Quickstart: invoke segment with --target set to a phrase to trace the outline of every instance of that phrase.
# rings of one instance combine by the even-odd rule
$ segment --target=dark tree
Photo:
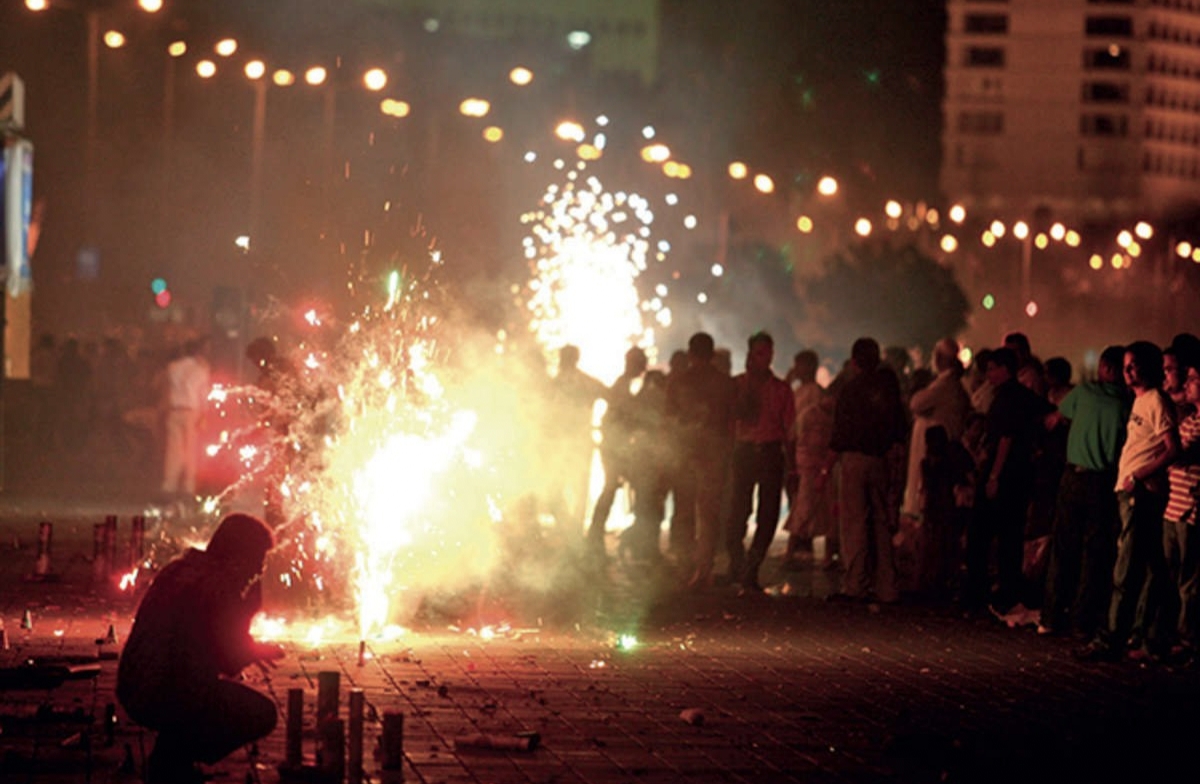
[[[952,271],[910,244],[897,249],[877,242],[865,242],[841,249],[824,260],[819,271],[797,282],[797,293],[803,305],[799,310],[803,315],[796,325],[796,334],[810,345],[823,345],[835,351],[844,351],[859,336],[871,336],[884,345],[930,348],[940,338],[957,335],[965,328],[970,308],[965,294]]]

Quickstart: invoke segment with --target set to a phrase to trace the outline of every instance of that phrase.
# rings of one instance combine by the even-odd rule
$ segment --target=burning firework
[[[664,245],[655,252],[650,240],[654,215],[647,200],[637,194],[607,193],[597,176],[589,176],[581,186],[577,183],[579,171],[572,171],[565,185],[551,185],[543,196],[541,208],[522,217],[532,233],[523,241],[532,272],[527,305],[531,318],[531,329],[550,360],[560,347],[570,343],[581,348],[581,368],[610,383],[620,374],[623,355],[630,345],[653,348],[655,327],[646,320],[649,313],[660,326],[670,326],[671,314],[658,295],[647,300],[639,294],[638,279],[647,269],[650,255],[662,258]]]

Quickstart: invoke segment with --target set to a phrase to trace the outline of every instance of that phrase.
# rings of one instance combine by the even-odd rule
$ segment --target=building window
[[[1007,14],[967,14],[964,21],[964,32],[978,34],[1006,34],[1010,25]]]
[[[1081,118],[1081,135],[1091,137],[1128,137],[1128,119],[1125,115],[1102,114],[1083,114]]]
[[[1130,50],[1125,47],[1120,47],[1115,45],[1101,48],[1090,48],[1084,51],[1084,69],[1131,70]]]
[[[1006,53],[1003,47],[981,47],[971,46],[966,49],[964,65],[968,67],[1004,67],[1006,60]]]
[[[1110,82],[1087,82],[1083,84],[1082,99],[1084,103],[1129,103],[1129,86]]]
[[[1132,18],[1128,16],[1088,16],[1085,23],[1085,34],[1091,36],[1131,37],[1133,33],[1133,27]]]
[[[958,115],[958,131],[965,135],[998,135],[1004,132],[1004,116],[1002,112],[988,111],[964,111]]]

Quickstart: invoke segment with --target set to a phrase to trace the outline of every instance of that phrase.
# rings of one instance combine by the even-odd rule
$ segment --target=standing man
[[[1065,396],[1053,418],[1067,420],[1066,464],[1058,489],[1046,589],[1038,634],[1055,634],[1074,629],[1092,637],[1102,626],[1110,594],[1116,535],[1120,525],[1115,491],[1118,461],[1124,441],[1130,403],[1122,382],[1123,346],[1110,346],[1101,353],[1095,382],[1080,383]]]
[[[774,375],[771,369],[774,350],[773,338],[767,332],[759,332],[749,337],[746,371],[733,379],[735,390],[735,443],[733,452],[731,506],[726,532],[726,546],[730,559],[731,576],[740,582],[744,590],[751,593],[760,592],[759,569],[775,536],[780,516],[786,454],[792,448],[789,439],[795,419],[793,391],[786,382]],[[755,488],[757,495],[756,529],[748,553],[744,548],[748,520],[755,505]]]
[[[1022,598],[1023,579],[1024,535],[1034,476],[1033,458],[1037,440],[1044,429],[1044,419],[1054,409],[1046,400],[1018,381],[1018,356],[1011,348],[1003,347],[991,352],[985,371],[996,395],[987,413],[985,442],[986,457],[981,470],[981,493],[977,495],[977,507],[967,531],[967,582],[964,600],[968,612],[979,612],[989,605],[1000,614],[1009,612]],[[996,544],[998,588],[994,597],[990,591],[989,554],[993,540]]]
[[[721,525],[722,500],[728,479],[730,458],[733,447],[733,416],[735,389],[733,380],[713,365],[714,341],[710,334],[699,332],[690,337],[688,344],[686,369],[668,377],[666,411],[676,430],[680,450],[675,488],[675,509],[670,532],[671,543],[690,587],[701,589],[711,586],[714,557]]]
[[[168,364],[166,370],[166,444],[163,481],[161,489],[164,495],[173,496],[179,493],[189,496],[195,496],[197,471],[200,454],[199,427],[211,386],[209,363],[203,356],[204,339],[193,339],[185,343],[181,356]]]
[[[888,500],[888,455],[902,448],[906,434],[906,418],[901,399],[898,379],[892,370],[880,366],[880,347],[874,339],[863,336],[852,345],[851,372],[836,400],[831,449],[839,455],[840,477],[838,498],[841,529],[841,553],[845,570],[841,592],[831,595],[832,600],[865,601],[872,595],[881,602],[894,603],[900,600],[892,541],[898,521],[890,515]]]
[[[1171,632],[1160,617],[1170,588],[1163,541],[1163,519],[1169,495],[1168,468],[1180,450],[1174,405],[1162,388],[1164,372],[1161,349],[1146,341],[1138,341],[1127,347],[1124,357],[1124,380],[1134,395],[1125,441],[1119,459],[1116,486],[1120,525],[1107,625],[1091,643],[1075,652],[1082,660],[1112,660],[1120,657],[1136,627],[1143,633],[1143,652],[1161,655]]]
[[[130,635],[119,660],[116,691],[119,701],[132,719],[157,733],[154,749],[147,760],[147,781],[151,784],[186,784],[205,780],[196,763],[214,764],[242,746],[266,736],[276,727],[277,711],[274,700],[235,680],[243,668],[256,662],[265,664],[284,655],[278,646],[254,641],[248,632],[252,618],[261,608],[261,577],[267,553],[275,546],[272,532],[261,520],[245,514],[231,514],[222,521],[204,550],[192,548],[166,566],[153,581],[139,605]]]
[[[597,499],[587,534],[588,546],[593,555],[603,555],[606,524],[619,487],[630,479],[633,468],[632,464],[633,450],[632,440],[636,424],[637,408],[632,385],[647,371],[648,360],[644,350],[635,346],[626,351],[623,373],[606,393],[607,407],[602,423],[602,440],[600,446],[600,455],[604,473],[604,485]]]
[[[572,541],[578,541],[586,509],[589,478],[595,446],[593,435],[593,414],[596,401],[605,397],[607,390],[602,382],[579,369],[580,349],[572,344],[560,348],[558,373],[549,383],[549,399],[551,431],[549,445],[554,457],[549,466],[551,474],[548,503],[560,530],[566,530]]]

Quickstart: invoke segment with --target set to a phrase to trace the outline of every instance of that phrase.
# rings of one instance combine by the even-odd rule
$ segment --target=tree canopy
[[[795,333],[811,345],[823,345],[836,349],[848,348],[857,337],[872,336],[883,345],[930,348],[940,338],[956,335],[966,327],[970,308],[966,295],[952,271],[911,244],[899,248],[868,241],[840,249],[825,259],[816,273],[797,281],[797,293],[803,305]]]

